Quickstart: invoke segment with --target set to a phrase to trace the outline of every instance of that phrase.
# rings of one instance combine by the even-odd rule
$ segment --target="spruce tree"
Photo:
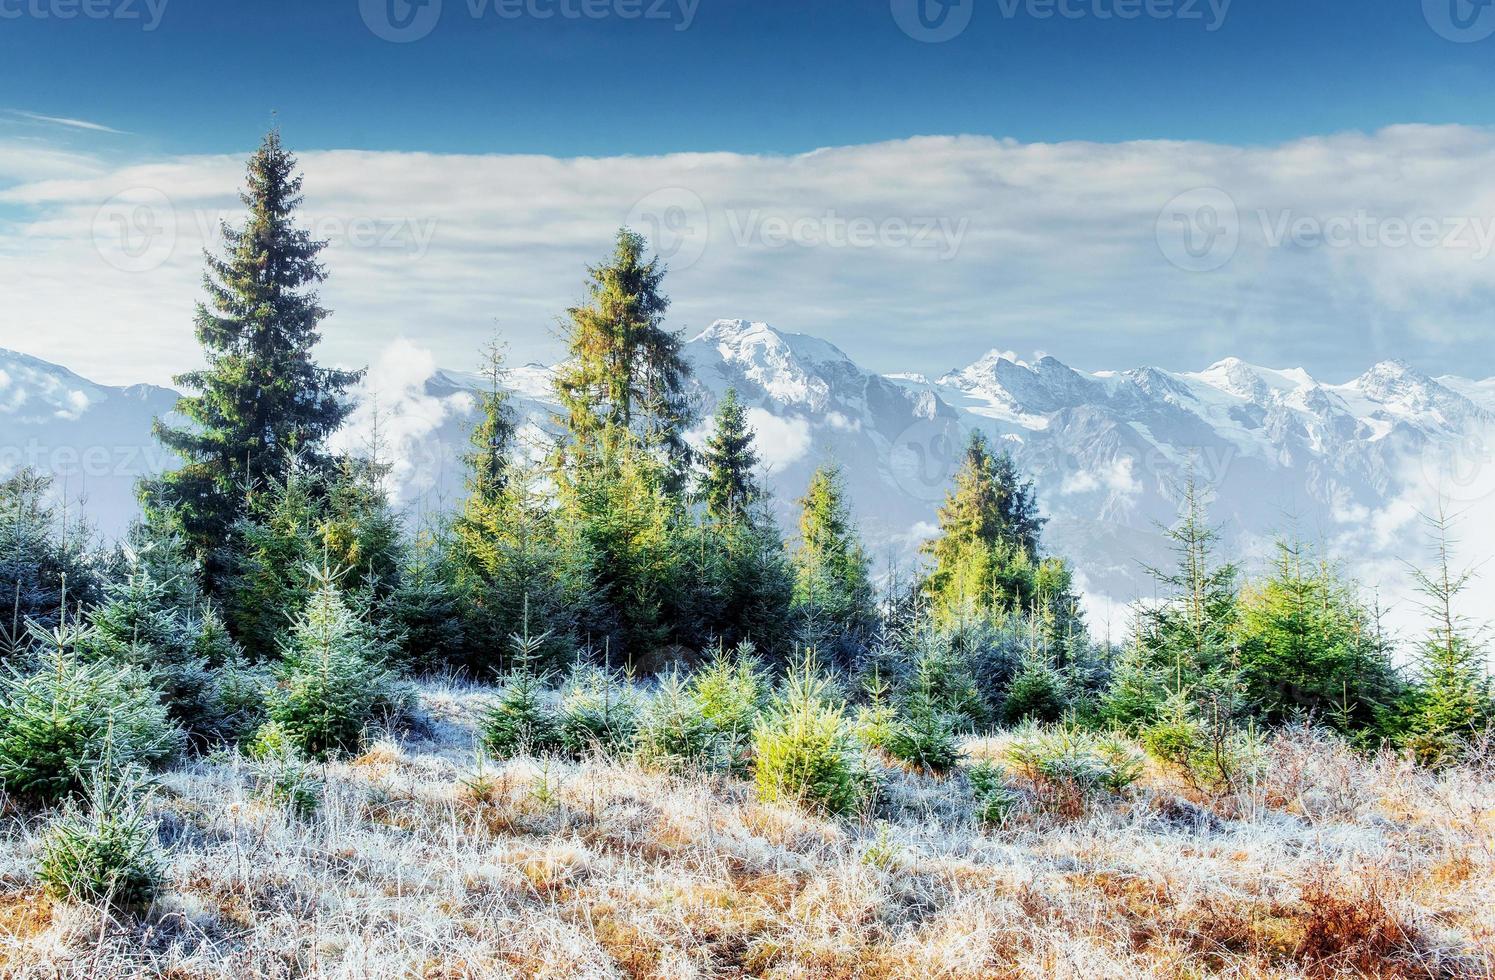
[[[104,580],[97,559],[91,550],[88,528],[81,521],[73,520],[53,502],[53,479],[26,467],[0,483],[0,611],[0,655],[24,645],[28,620],[49,627],[57,623],[64,604],[64,592],[74,606],[89,604],[99,599]]]
[[[644,261],[645,238],[625,228],[619,230],[613,255],[607,262],[588,269],[588,303],[569,310],[566,334],[569,358],[556,375],[555,389],[565,411],[562,420],[570,438],[562,453],[567,467],[595,465],[611,459],[632,440],[667,457],[680,474],[690,454],[683,435],[693,419],[686,388],[690,372],[682,354],[682,338],[662,325],[670,300],[659,291],[666,271],[657,258]]]
[[[485,359],[482,374],[488,385],[480,395],[480,419],[470,435],[471,449],[464,459],[468,470],[467,487],[470,502],[478,506],[492,506],[505,487],[510,461],[510,450],[516,428],[508,405],[509,395],[502,385],[505,376],[503,351],[496,338],[483,351]]]
[[[1051,640],[1072,641],[1083,630],[1067,564],[1060,559],[1040,557],[1039,538],[1045,520],[1039,516],[1032,482],[1022,480],[1009,453],[993,456],[982,433],[972,432],[953,486],[938,514],[941,534],[922,548],[934,564],[923,586],[936,621],[947,625],[1009,612],[1037,614]]]
[[[538,635],[542,638],[533,654],[537,670],[567,667],[584,632],[594,629],[606,634],[608,625],[599,621],[598,603],[592,584],[594,558],[591,546],[575,521],[563,520],[542,492],[543,475],[535,470],[511,465],[496,494],[471,493],[451,527],[450,558],[455,589],[463,604],[464,659],[467,666],[480,673],[503,669],[508,637]]]
[[[1238,615],[1237,600],[1238,569],[1234,563],[1216,561],[1215,554],[1220,532],[1208,523],[1204,495],[1192,475],[1184,488],[1180,520],[1172,527],[1163,530],[1176,556],[1176,567],[1171,570],[1147,568],[1166,595],[1140,611],[1140,643],[1154,665],[1166,670],[1182,671],[1192,676],[1234,668],[1234,630]]]
[[[325,244],[295,225],[302,184],[294,156],[282,146],[279,131],[271,131],[248,163],[247,189],[240,196],[249,212],[242,228],[223,224],[225,255],[208,256],[204,284],[208,299],[197,306],[195,326],[208,366],[176,377],[176,383],[195,393],[181,398],[175,411],[189,421],[181,427],[163,419],[156,423],[156,437],[183,460],[182,467],[144,485],[142,499],[153,519],[175,523],[204,562],[208,584],[217,587],[226,568],[223,547],[235,522],[243,514],[246,491],[285,476],[288,453],[299,453],[311,466],[328,464],[323,443],[350,414],[344,395],[360,373],[322,368],[312,358],[326,312],[313,288],[326,278],[318,257]]]
[[[319,759],[358,748],[377,710],[395,706],[397,698],[393,678],[385,666],[393,649],[361,612],[348,604],[338,586],[337,575],[325,567],[305,570],[312,585],[309,597],[281,641],[282,660],[277,669],[278,686],[273,689],[267,705],[269,717],[300,752]]]
[[[1464,739],[1495,719],[1495,713],[1482,634],[1456,611],[1456,604],[1473,577],[1472,571],[1455,572],[1452,567],[1451,519],[1444,512],[1426,518],[1433,541],[1433,568],[1414,570],[1415,579],[1424,599],[1421,607],[1432,623],[1419,649],[1420,676],[1410,724],[1410,746],[1421,761],[1437,766],[1458,760]]]
[[[700,488],[706,519],[693,529],[696,539],[688,545],[694,586],[690,608],[696,622],[694,645],[703,646],[713,642],[735,645],[747,639],[772,656],[783,652],[788,638],[788,609],[792,596],[793,579],[779,530],[755,471],[759,463],[754,434],[735,389],[729,388],[720,402],[702,460],[704,468]]]
[[[834,466],[822,466],[814,472],[805,495],[801,500],[800,543],[791,560],[795,571],[794,608],[806,645],[815,647],[845,665],[865,647],[875,629],[876,615],[867,559],[851,517],[840,471]]]
[[[106,601],[88,612],[89,632],[80,647],[90,659],[103,660],[136,668],[161,693],[172,719],[194,736],[210,735],[216,719],[213,676],[207,660],[198,654],[195,622],[187,618],[186,610],[172,606],[169,585],[158,581],[137,562],[123,581],[112,584],[106,591]]]
[[[681,353],[681,338],[662,327],[668,300],[659,290],[666,270],[656,259],[644,261],[645,239],[622,228],[610,260],[589,270],[588,303],[568,311],[567,340],[570,357],[554,381],[567,434],[559,449],[556,469],[562,533],[589,561],[594,574],[594,604],[588,615],[593,641],[618,642],[629,661],[678,637],[679,625],[688,618],[683,533],[689,524],[683,497],[690,455],[684,433],[694,416],[686,394],[690,370]]]
[[[702,492],[709,517],[719,523],[726,523],[747,515],[763,494],[755,473],[760,459],[753,445],[754,435],[735,388],[728,388],[714,416],[714,426],[703,455],[705,473],[702,482]]]
[[[1384,724],[1401,686],[1368,610],[1328,562],[1314,559],[1300,543],[1280,541],[1271,575],[1242,591],[1238,629],[1243,680],[1247,695],[1268,722],[1278,723],[1299,716],[1312,716],[1322,722],[1359,730]]]

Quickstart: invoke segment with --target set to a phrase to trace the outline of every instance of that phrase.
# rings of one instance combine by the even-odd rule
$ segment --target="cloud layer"
[[[1198,367],[1228,353],[1272,364],[1301,364],[1322,377],[1348,377],[1382,356],[1404,356],[1435,372],[1495,375],[1495,353],[1486,342],[1495,246],[1495,132],[1463,127],[1407,126],[1258,147],[1172,142],[1025,144],[982,137],[926,137],[783,157],[717,153],[582,159],[344,151],[304,152],[306,219],[328,240],[326,352],[341,364],[366,365],[399,336],[412,338],[445,365],[464,366],[497,321],[518,360],[555,358],[555,321],[582,293],[585,266],[606,254],[613,231],[625,222],[650,235],[671,264],[672,322],[690,330],[725,315],[759,319],[833,340],[870,368],[934,372],[967,362],[987,348],[1044,349],[1079,367]],[[190,316],[200,292],[201,248],[216,244],[218,220],[237,215],[243,158],[237,155],[167,158],[123,165],[41,143],[0,142],[0,344],[38,354],[107,382],[162,381],[197,361]]]

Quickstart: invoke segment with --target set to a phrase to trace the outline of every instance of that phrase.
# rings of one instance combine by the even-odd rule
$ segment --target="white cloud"
[[[811,448],[812,436],[809,422],[800,417],[778,417],[760,408],[750,407],[747,411],[747,419],[755,434],[755,444],[763,465],[772,471],[777,471],[803,458]]]
[[[72,118],[51,116],[27,111],[17,110],[15,114],[26,119],[36,122],[40,122],[73,129],[119,135],[127,135],[123,131],[90,121]]]
[[[474,407],[473,397],[465,391],[441,398],[428,394],[424,385],[438,371],[434,354],[405,338],[398,338],[376,358],[358,392],[354,414],[332,440],[335,449],[365,456],[377,449],[381,457],[393,466],[388,484],[394,492],[412,500],[438,486],[445,469],[458,465],[462,448],[444,444],[438,433],[443,423],[452,417],[464,415]]]
[[[1367,214],[1384,237],[1388,222],[1495,222],[1495,131],[1457,126],[1406,126],[1256,147],[1176,142],[1026,144],[983,137],[928,137],[787,156],[708,153],[606,158],[332,151],[303,153],[307,221],[329,240],[325,356],[344,365],[362,365],[401,335],[417,340],[443,365],[463,367],[497,319],[517,362],[555,359],[554,319],[582,295],[585,265],[605,254],[615,228],[627,220],[655,236],[671,260],[672,325],[696,329],[721,316],[746,316],[826,338],[877,370],[936,373],[992,347],[1043,348],[1080,367],[1201,366],[1227,353],[1348,377],[1383,355],[1424,357],[1471,374],[1495,372],[1495,355],[1485,343],[1494,259],[1471,247],[1402,247],[1389,240],[1337,247],[1270,240],[1285,220],[1324,224]],[[15,140],[0,143],[0,290],[7,296],[0,346],[21,347],[104,381],[163,380],[197,361],[190,317],[200,293],[201,247],[213,243],[218,216],[236,216],[243,159],[237,155],[177,157],[124,165]],[[1186,272],[1164,258],[1179,245],[1164,205],[1199,186],[1223,188],[1238,218],[1239,244],[1229,262],[1212,272]],[[137,272],[121,270],[120,241],[136,249],[155,228],[162,262]],[[169,213],[146,213],[138,204],[158,193],[170,201]]]
[[[1142,487],[1133,472],[1133,461],[1130,457],[1120,456],[1107,463],[1092,469],[1075,470],[1066,475],[1059,492],[1065,496],[1092,492],[1101,489],[1125,497],[1132,497],[1141,493]]]

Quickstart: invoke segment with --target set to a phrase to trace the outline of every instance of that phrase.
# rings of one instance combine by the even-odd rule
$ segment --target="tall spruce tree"
[[[813,474],[805,495],[799,502],[802,508],[799,545],[792,557],[795,579],[793,603],[805,642],[846,666],[865,646],[871,638],[876,625],[876,613],[866,557],[847,504],[841,473],[835,466],[821,466]]]
[[[1164,532],[1177,558],[1174,569],[1147,568],[1165,595],[1141,610],[1138,641],[1154,666],[1193,678],[1209,672],[1234,671],[1235,631],[1238,614],[1237,565],[1215,560],[1219,531],[1208,523],[1204,494],[1192,474],[1184,487],[1180,520]]]
[[[697,645],[714,641],[731,645],[748,640],[770,655],[783,653],[788,639],[788,611],[792,596],[793,579],[780,532],[755,472],[760,460],[754,445],[755,436],[735,389],[729,388],[719,405],[702,460],[704,468],[700,489],[706,512],[689,550],[694,588],[690,605],[695,614]]]
[[[984,436],[978,431],[971,434],[953,486],[938,514],[941,534],[922,548],[934,563],[924,587],[937,619],[953,620],[1000,611],[1029,611],[1038,597],[1040,561],[1037,544],[1044,520],[1039,517],[1032,483],[1022,481],[1009,454],[993,455]]]
[[[662,452],[681,475],[690,452],[683,436],[694,416],[685,391],[690,371],[682,355],[682,339],[662,326],[669,301],[660,289],[666,270],[656,258],[644,261],[645,238],[625,228],[619,231],[611,259],[588,270],[588,302],[569,310],[566,330],[569,359],[556,376],[555,389],[565,411],[562,421],[570,437],[563,450],[565,464],[585,466],[613,460],[628,443],[639,443],[649,450]]]
[[[708,438],[703,458],[705,473],[702,483],[702,491],[709,517],[719,523],[729,522],[748,514],[763,494],[755,473],[760,460],[753,444],[754,435],[735,388],[729,388],[720,403],[714,418],[714,429]]]
[[[488,385],[480,395],[480,419],[470,435],[471,449],[464,459],[468,469],[467,486],[469,497],[479,505],[491,505],[502,493],[506,484],[511,446],[515,432],[515,424],[508,406],[509,395],[503,386],[505,375],[503,348],[495,337],[483,350],[485,362],[481,373]]]
[[[319,367],[312,356],[325,315],[314,287],[326,278],[318,257],[325,244],[295,225],[295,214],[303,199],[295,157],[283,147],[278,131],[272,130],[247,163],[247,189],[240,196],[249,212],[242,228],[223,224],[224,255],[208,255],[204,284],[208,299],[197,306],[195,325],[208,367],[178,376],[175,382],[195,393],[181,398],[175,410],[189,421],[183,427],[158,419],[155,436],[183,459],[183,466],[143,486],[142,499],[153,519],[166,520],[179,528],[204,563],[207,582],[216,586],[227,568],[223,548],[233,524],[245,511],[245,490],[285,476],[289,454],[297,452],[308,465],[328,465],[323,441],[341,425],[351,410],[344,396],[361,374]]]
[[[471,448],[464,458],[467,468],[467,498],[451,525],[450,558],[456,594],[462,597],[465,645],[460,653],[465,665],[479,673],[500,670],[512,636],[535,636],[533,655],[545,668],[570,666],[590,602],[590,564],[584,547],[577,547],[539,489],[540,476],[512,457],[516,426],[505,389],[502,350],[496,340],[485,347],[483,375],[489,384],[480,399],[480,416],[470,435]]]

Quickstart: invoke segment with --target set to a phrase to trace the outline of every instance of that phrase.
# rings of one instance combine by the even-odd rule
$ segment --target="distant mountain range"
[[[1394,599],[1405,593],[1404,559],[1420,556],[1417,514],[1443,502],[1463,512],[1471,559],[1490,532],[1489,510],[1495,491],[1495,382],[1428,376],[1398,361],[1382,362],[1346,384],[1322,383],[1301,370],[1264,369],[1230,357],[1194,374],[1155,369],[1085,373],[1045,356],[1029,362],[998,350],[938,378],[870,373],[828,342],[743,320],[719,320],[685,344],[704,418],[729,385],[746,401],[786,529],[794,527],[794,502],[815,466],[833,460],[843,466],[865,536],[878,559],[911,559],[951,481],[967,430],[978,428],[1009,449],[1035,481],[1048,524],[1046,547],[1073,559],[1099,628],[1111,605],[1152,594],[1143,566],[1168,560],[1157,526],[1176,518],[1181,489],[1191,473],[1209,492],[1226,548],[1258,561],[1279,532],[1321,543]],[[154,386],[106,388],[37,358],[0,350],[0,473],[27,463],[55,474],[71,496],[86,495],[88,514],[105,533],[119,533],[134,511],[133,482],[171,462],[150,438],[151,419],[170,411],[176,394]],[[481,380],[470,374],[424,366],[423,352],[408,347],[390,352],[370,374],[399,499],[413,509],[435,512],[461,499],[461,462]],[[550,367],[529,364],[512,370],[507,380],[527,443],[538,452],[551,422]],[[372,432],[375,399],[366,396],[341,442],[355,449]]]

